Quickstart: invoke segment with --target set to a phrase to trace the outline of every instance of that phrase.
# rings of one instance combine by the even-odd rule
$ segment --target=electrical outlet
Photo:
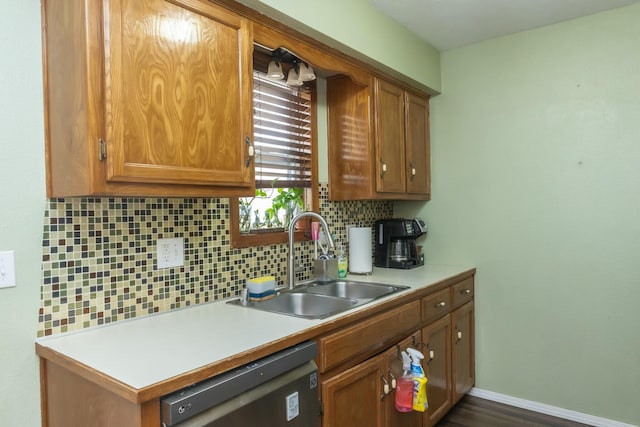
[[[14,251],[5,251],[0,253],[0,288],[14,287],[16,286],[15,265],[15,256]]]
[[[184,265],[184,238],[169,238],[167,239],[158,239],[157,244],[157,264],[159,269],[161,268],[178,267]]]

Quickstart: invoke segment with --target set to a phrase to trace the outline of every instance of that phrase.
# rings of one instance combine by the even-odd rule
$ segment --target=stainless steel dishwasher
[[[317,367],[313,360],[317,353],[317,342],[307,341],[181,390],[161,398],[161,419],[163,427],[255,427],[319,427],[320,407],[318,397],[318,378]]]

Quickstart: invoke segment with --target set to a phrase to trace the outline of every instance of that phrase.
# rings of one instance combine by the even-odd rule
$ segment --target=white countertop
[[[264,345],[348,314],[370,307],[374,304],[402,296],[401,292],[326,319],[309,320],[227,304],[223,300],[209,303],[70,333],[38,339],[38,343],[117,380],[135,389],[140,389]],[[347,280],[386,283],[408,286],[414,289],[424,288],[474,268],[469,266],[426,265],[410,270],[400,270],[375,268],[373,275],[365,276],[349,274]]]

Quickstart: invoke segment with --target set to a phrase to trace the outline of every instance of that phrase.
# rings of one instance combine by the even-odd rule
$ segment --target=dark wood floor
[[[471,396],[465,396],[450,412],[450,413],[437,424],[437,427],[515,427],[519,426],[542,427],[585,427],[586,425],[514,407],[491,401],[486,400]]]

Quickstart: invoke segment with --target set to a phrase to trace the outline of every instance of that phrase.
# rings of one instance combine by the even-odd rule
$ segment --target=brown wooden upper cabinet
[[[252,58],[253,42],[251,21],[205,0],[120,0],[98,1],[70,0],[43,0],[45,113],[46,117],[47,188],[49,197],[98,195],[175,196],[216,196],[249,195],[253,193],[252,98]]]
[[[380,199],[403,200],[428,200],[430,196],[429,113],[429,99],[427,95],[409,91],[378,78],[373,78],[371,86],[360,86],[344,75],[328,78],[327,91],[329,146],[329,195],[332,200]]]

